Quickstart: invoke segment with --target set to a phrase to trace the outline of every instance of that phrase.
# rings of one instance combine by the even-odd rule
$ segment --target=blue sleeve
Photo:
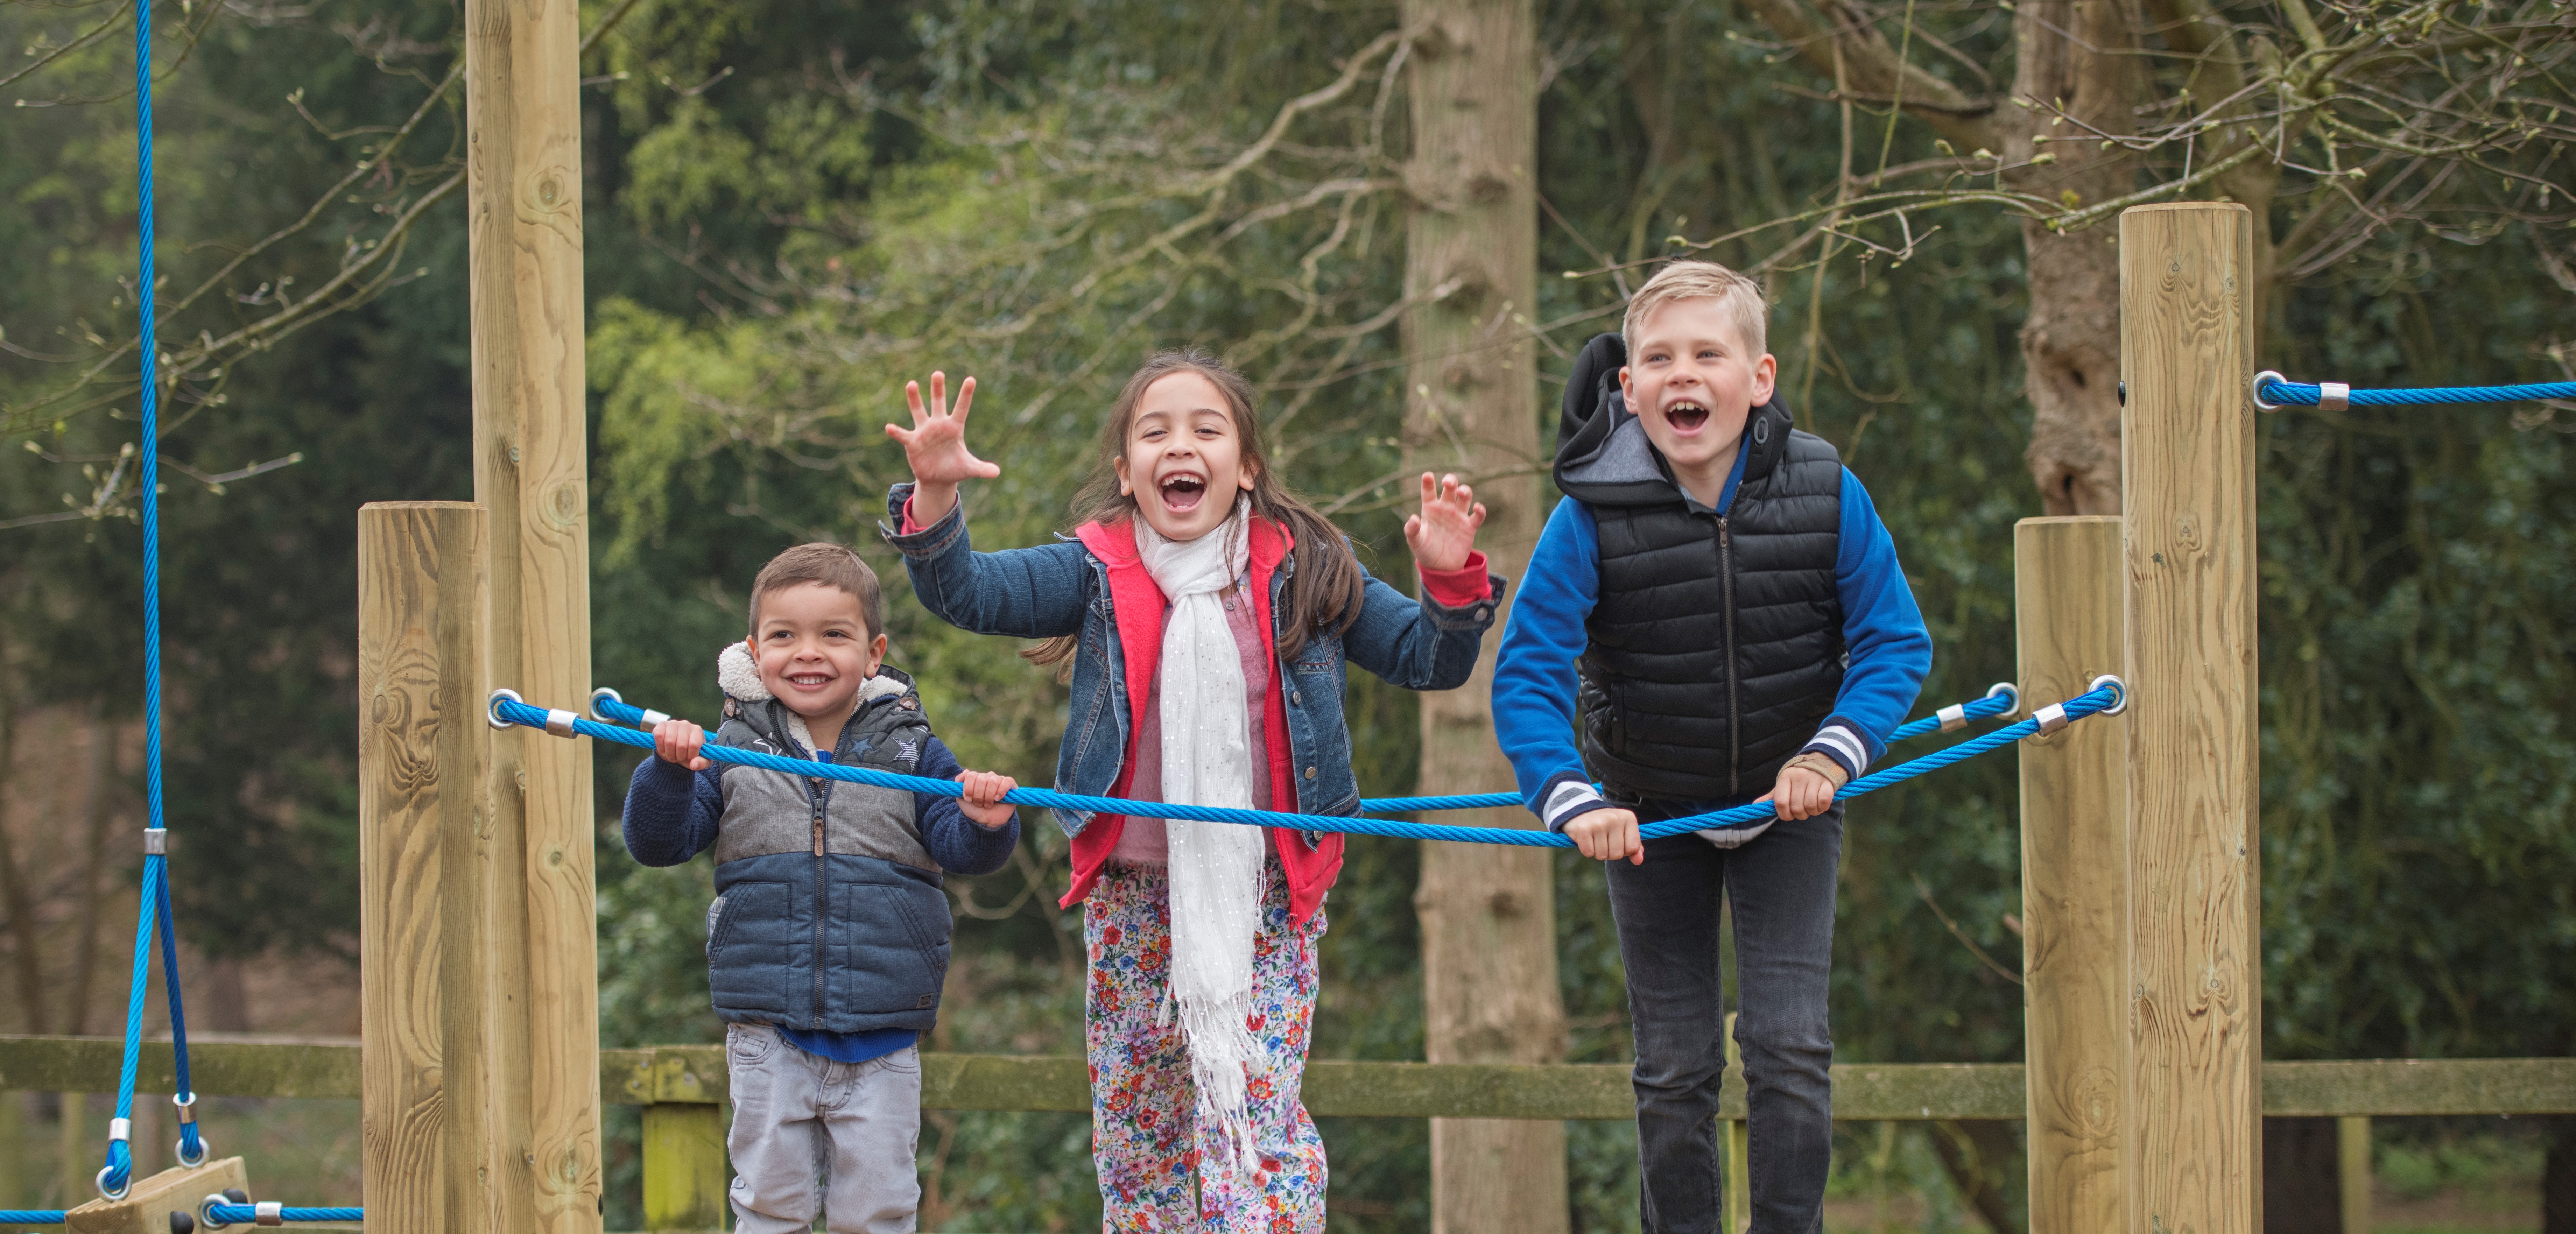
[[[1501,576],[1488,573],[1490,596],[1463,608],[1449,608],[1430,598],[1415,600],[1361,567],[1364,585],[1361,612],[1343,636],[1344,651],[1351,662],[1394,685],[1411,690],[1449,690],[1467,682],[1479,657],[1483,635],[1493,622],[1507,583]]]
[[[1932,643],[1888,532],[1860,480],[1846,468],[1843,476],[1836,580],[1843,614],[1848,664],[1833,712],[1807,749],[1826,753],[1856,778],[1885,751],[1885,740],[1913,706],[1931,666]]]
[[[1555,830],[1600,800],[1586,773],[1575,737],[1577,677],[1576,661],[1587,645],[1586,621],[1597,601],[1600,577],[1597,532],[1589,509],[1567,497],[1552,513],[1534,549],[1526,576],[1507,619],[1492,689],[1492,703],[1499,744],[1513,766],[1517,788],[1527,806]]]
[[[904,559],[918,601],[936,617],[972,633],[1048,639],[1080,632],[1084,614],[1087,551],[1077,543],[1065,542],[992,553],[974,552],[966,525],[963,499],[938,523],[907,535],[898,530],[914,485],[908,482],[894,484],[888,498],[889,522],[882,528],[886,539]]]
[[[622,814],[623,839],[631,856],[641,865],[658,867],[678,865],[711,847],[716,840],[723,808],[719,766],[695,772],[657,757],[648,757],[635,770]]]
[[[1016,815],[1000,829],[986,829],[964,815],[957,798],[931,793],[915,793],[916,827],[931,858],[946,872],[970,875],[990,874],[1007,862],[1019,838],[1019,823]],[[927,778],[954,780],[962,773],[962,766],[943,742],[933,736],[926,740],[914,773]]]

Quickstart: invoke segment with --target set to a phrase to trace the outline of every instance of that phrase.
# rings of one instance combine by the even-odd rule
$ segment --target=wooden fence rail
[[[1635,1112],[1626,1064],[1442,1064],[1314,1060],[1307,1067],[1304,1095],[1311,1112],[1322,1116],[1626,1121]],[[2270,1062],[2260,1068],[2264,1114],[2276,1116],[2385,1116],[2576,1113],[2576,1058]],[[726,1075],[721,1045],[683,1045],[600,1050],[600,1101],[643,1108],[644,1216],[650,1230],[721,1229],[725,1180],[723,1128]],[[1852,1064],[1832,1068],[1834,1114],[1846,1121],[2017,1120],[2026,1115],[2025,1070],[2020,1064]],[[353,1038],[198,1038],[191,1041],[192,1076],[202,1096],[354,1099],[361,1095],[360,1047]],[[925,1108],[964,1111],[1089,1111],[1085,1063],[1080,1057],[923,1054]],[[120,1069],[121,1041],[116,1038],[0,1035],[0,1091],[100,1091]],[[143,1051],[139,1089],[168,1093],[174,1082],[168,1050]],[[1721,1117],[1744,1118],[1741,1073],[1726,1077]]]

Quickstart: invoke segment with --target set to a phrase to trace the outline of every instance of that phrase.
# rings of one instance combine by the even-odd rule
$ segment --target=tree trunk
[[[2280,1117],[2263,1119],[2263,1234],[2341,1234],[2342,1222],[2337,1120],[2330,1117]]]
[[[32,1034],[46,1033],[45,992],[40,965],[34,903],[25,884],[24,874],[18,864],[6,817],[7,792],[14,768],[15,705],[5,642],[0,642],[0,913],[6,913],[14,945],[13,965],[24,1032]]]
[[[1498,574],[1518,578],[1542,521],[1538,484],[1528,470],[1540,456],[1533,350],[1525,322],[1536,307],[1536,134],[1534,17],[1529,0],[1406,0],[1402,21],[1417,37],[1410,53],[1413,157],[1405,176],[1413,205],[1408,234],[1406,294],[1425,299],[1405,315],[1408,457],[1417,467],[1474,478],[1490,514],[1480,541]],[[1425,842],[1416,905],[1422,925],[1427,1055],[1434,1062],[1542,1062],[1562,1057],[1563,1025],[1554,939],[1551,859],[1544,851]],[[1561,1123],[1494,1120],[1432,1121],[1433,1229],[1446,1232],[1565,1230],[1568,1219],[1564,1135]],[[1458,690],[1421,696],[1421,792],[1483,792],[1512,781],[1494,740],[1489,693],[1499,620],[1470,682]],[[1532,826],[1527,813],[1508,809],[1454,821],[1491,826]]]
[[[2120,340],[2118,254],[2107,225],[2064,236],[2033,220],[2023,221],[2031,308],[2020,335],[2034,423],[2027,459],[2048,515],[2116,515],[2120,512]],[[2131,48],[2142,17],[2127,0],[2027,0],[2017,10],[2017,51],[2013,98],[2041,105],[2000,109],[2001,151],[2008,165],[2051,154],[2055,161],[2013,174],[2011,187],[2075,205],[2100,202],[2131,191],[2137,171],[2133,155],[2084,134],[2083,125],[2110,134],[2130,134],[2141,89]],[[2045,105],[2054,102],[2073,119],[2057,124]]]

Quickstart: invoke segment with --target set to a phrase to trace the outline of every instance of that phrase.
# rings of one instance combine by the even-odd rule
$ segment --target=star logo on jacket
[[[918,746],[915,741],[907,739],[898,740],[898,761],[906,763],[916,762],[918,757]]]

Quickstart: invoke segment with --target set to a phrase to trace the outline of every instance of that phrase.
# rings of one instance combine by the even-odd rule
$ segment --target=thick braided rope
[[[0,1226],[58,1225],[66,1223],[66,1210],[0,1210]]]
[[[2576,399],[2576,381],[2492,386],[2373,389],[2351,389],[2347,396],[2350,406],[2392,406],[2487,403]],[[2263,382],[2256,392],[2266,402],[2287,406],[2318,406],[2322,395],[2320,383]]]
[[[1494,808],[1516,808],[1526,804],[1515,792],[1361,799],[1358,809],[1361,814],[1399,814]],[[592,713],[623,724],[646,727],[656,722],[655,714],[627,703],[612,692],[594,692]],[[1965,719],[1982,719],[2009,713],[2019,706],[2018,696],[1997,693],[1960,705]],[[1888,738],[1891,743],[1942,730],[1944,721],[1938,713],[1902,725]]]
[[[1004,796],[1010,804],[1069,811],[1268,826],[1296,830],[1535,847],[1573,847],[1562,834],[1522,829],[1446,826],[1398,820],[1230,809],[1071,794],[1023,786]],[[700,752],[710,761],[949,797],[963,795],[957,782],[788,757],[709,743]],[[2040,732],[2039,720],[2026,720],[1921,758],[1862,777],[1836,793],[1840,800],[1891,786]],[[547,710],[496,693],[490,703],[491,716],[499,722],[580,735],[642,749],[653,748],[651,734]],[[1642,832],[1648,838],[1754,823],[1777,817],[1771,804],[1755,803],[1718,812],[1646,824]],[[2106,685],[2063,704],[2067,720],[2080,719],[2117,704],[2120,690]]]
[[[350,1223],[363,1221],[363,1209],[358,1207],[281,1207],[276,1215],[279,1221],[291,1223],[323,1222]],[[207,1216],[225,1225],[250,1224],[257,1222],[257,1204],[213,1204],[206,1207]]]

